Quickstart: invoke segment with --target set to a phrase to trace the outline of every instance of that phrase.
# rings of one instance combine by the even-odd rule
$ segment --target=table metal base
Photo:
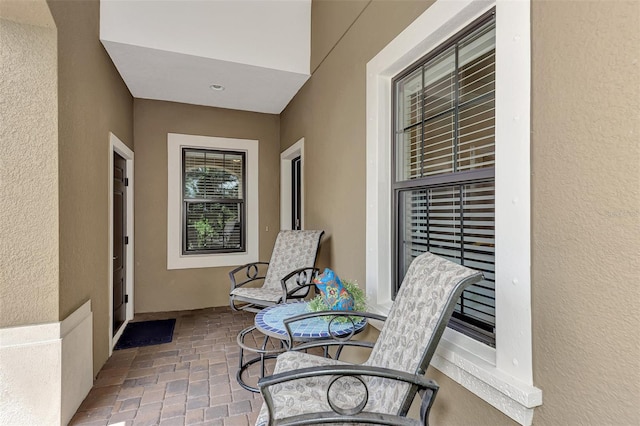
[[[252,365],[259,362],[260,364],[260,378],[265,377],[265,360],[276,358],[280,353],[287,351],[280,340],[279,348],[266,349],[270,336],[264,335],[263,344],[259,347],[250,346],[245,343],[245,337],[256,329],[254,325],[241,331],[237,337],[237,342],[240,348],[239,367],[236,376],[237,381],[240,386],[249,391],[257,393],[259,392],[259,388],[248,385],[242,377],[243,373]],[[245,350],[259,355],[244,362],[244,352]]]

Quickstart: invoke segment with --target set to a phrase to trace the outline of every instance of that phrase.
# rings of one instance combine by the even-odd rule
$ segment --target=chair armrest
[[[363,365],[332,365],[334,366],[309,367],[280,373],[265,377],[257,382],[268,409],[270,419],[274,419],[273,399],[269,387],[290,381],[322,376],[334,376],[326,390],[326,397],[333,412],[307,414],[293,418],[289,419],[278,419],[278,424],[308,424],[320,423],[317,419],[323,418],[322,423],[325,423],[325,417],[330,418],[332,422],[345,422],[352,420],[371,422],[375,424],[396,424],[400,425],[413,424],[427,425],[429,412],[434,401],[439,387],[436,382],[417,374],[410,374],[403,371]],[[407,383],[415,388],[414,395],[417,390],[423,397],[421,408],[421,421],[385,414],[362,412],[368,401],[369,391],[365,382],[359,376],[378,377]],[[331,402],[329,390],[332,383],[343,377],[356,377],[365,387],[364,397],[357,407],[345,409],[336,406]],[[376,420],[381,415],[384,419]],[[304,422],[307,417],[309,422]]]
[[[341,415],[331,411],[327,411],[293,416],[282,419],[277,419],[276,421],[268,424],[283,426],[313,425],[322,424],[349,424],[353,423],[358,424],[371,424],[389,426],[422,426],[427,424],[415,419],[388,414],[367,412],[362,412],[356,415]],[[260,423],[260,426],[266,426],[266,423]]]
[[[283,298],[282,302],[285,304],[288,298],[304,298],[308,293],[308,289],[302,296],[294,296],[295,293],[306,287],[316,287],[313,283],[313,278],[315,278],[319,272],[319,269],[314,267],[303,267],[290,272],[281,279],[281,283],[283,294]],[[287,282],[295,277],[294,287],[290,290],[287,285]]]
[[[369,312],[349,311],[320,311],[301,314],[288,318],[282,321],[288,334],[288,339],[287,343],[289,350],[299,351],[315,347],[321,347],[338,346],[335,357],[335,359],[339,359],[342,349],[346,346],[353,346],[369,348],[373,348],[374,342],[360,341],[354,341],[350,339],[357,333],[353,332],[346,336],[335,336],[331,331],[331,326],[333,319],[327,322],[328,331],[332,338],[327,339],[316,339],[312,341],[300,344],[294,347],[293,346],[294,339],[290,324],[295,322],[312,318],[330,316],[335,318],[342,317],[347,317],[353,323],[352,317],[356,317],[372,319],[384,322],[386,320],[386,316],[381,315]]]
[[[269,265],[269,262],[253,262],[238,267],[234,269],[229,272],[229,276],[231,283],[231,287],[230,292],[237,288],[256,280],[263,279],[266,277],[263,275],[259,275],[260,270],[259,265]],[[245,270],[246,280],[243,276],[244,281],[238,282],[235,275],[242,270]]]

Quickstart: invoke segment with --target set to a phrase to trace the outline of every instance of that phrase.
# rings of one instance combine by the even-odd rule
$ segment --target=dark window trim
[[[292,195],[291,210],[291,230],[300,230],[302,225],[301,208],[301,164],[302,166],[301,156],[298,156],[291,161],[291,191]]]
[[[459,40],[467,36],[487,23],[495,19],[495,7],[494,7],[476,20],[463,30],[448,39],[439,46],[411,64],[399,74],[392,79],[392,87],[395,87],[395,83],[407,76],[419,68],[421,68],[424,64],[450,48]]]
[[[238,151],[215,148],[210,149],[204,148],[199,148],[181,147],[181,214],[181,255],[186,256],[208,254],[216,254],[239,253],[246,252],[246,232],[247,208],[246,204],[247,190],[247,153],[243,151]],[[185,189],[186,177],[185,158],[187,152],[219,153],[224,155],[228,154],[241,156],[242,160],[242,190],[243,198],[236,199],[222,198],[196,199],[185,198]],[[225,204],[240,204],[240,247],[235,249],[231,248],[198,250],[187,250],[187,230],[186,217],[187,211],[186,206],[190,203],[213,203]]]
[[[397,87],[398,83],[453,46],[456,50],[455,59],[455,69],[458,69],[457,43],[483,26],[495,20],[495,8],[493,8],[464,29],[448,39],[439,46],[413,63],[391,80],[391,98],[393,109],[391,120],[391,135],[392,147],[391,151],[392,205],[392,235],[393,247],[391,264],[394,280],[392,287],[392,299],[394,300],[402,279],[403,273],[399,267],[399,236],[404,224],[404,219],[400,213],[400,192],[416,189],[429,189],[438,187],[465,184],[470,184],[495,181],[495,166],[481,169],[458,172],[454,161],[454,172],[443,175],[434,175],[400,181],[398,177],[397,163],[398,159],[397,154],[398,134],[396,125],[399,111]],[[463,320],[460,315],[454,314],[449,322],[449,327],[490,346],[495,347],[495,330],[488,331],[477,325]],[[458,109],[463,106],[457,101],[454,106],[457,121]],[[422,108],[420,123],[424,123],[424,108]],[[421,147],[424,147],[424,132],[421,132]],[[455,93],[458,100],[458,81],[456,80]],[[464,103],[478,102],[478,98]],[[424,88],[424,73],[422,73],[423,85]],[[456,143],[453,149],[457,149]]]
[[[485,180],[489,178],[494,178],[494,167],[486,167],[486,168],[470,170],[461,172],[455,172],[442,175],[431,175],[426,177],[397,182],[394,185],[394,189],[402,190],[426,187],[432,187],[460,183],[464,183],[477,180]]]

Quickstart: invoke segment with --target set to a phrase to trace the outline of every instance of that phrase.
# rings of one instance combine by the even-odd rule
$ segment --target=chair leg
[[[265,335],[263,343],[261,347],[261,351],[260,355],[261,359],[261,377],[265,377],[265,357],[266,347],[269,339],[269,335]]]
[[[438,385],[432,381],[434,387],[425,389],[419,392],[422,399],[420,410],[420,420],[424,426],[429,426],[429,415],[437,394],[438,390]]]

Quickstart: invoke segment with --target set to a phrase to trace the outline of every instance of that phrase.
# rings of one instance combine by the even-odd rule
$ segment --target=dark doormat
[[[128,323],[122,335],[113,349],[116,350],[161,344],[171,342],[172,340],[176,319],[166,319],[164,320],[159,320],[135,322]]]

